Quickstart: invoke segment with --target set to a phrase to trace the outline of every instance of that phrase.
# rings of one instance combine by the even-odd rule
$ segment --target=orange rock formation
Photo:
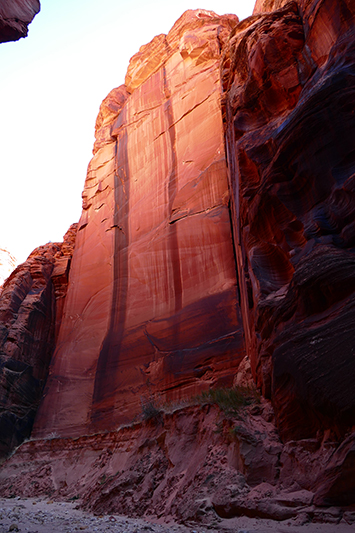
[[[234,371],[245,354],[228,202],[229,196],[220,101],[219,57],[224,43],[237,21],[235,16],[219,17],[211,11],[187,11],[166,35],[158,35],[131,59],[126,78],[126,85],[113,90],[102,104],[96,126],[96,142],[83,193],[83,207],[71,272],[71,280],[56,351],[53,358],[45,395],[35,424],[35,435],[42,436],[55,431],[63,436],[116,428],[118,424],[129,421],[140,412],[140,397],[149,391],[169,400],[189,396],[210,385],[232,384]]]

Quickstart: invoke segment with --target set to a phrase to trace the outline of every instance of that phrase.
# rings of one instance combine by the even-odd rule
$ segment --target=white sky
[[[172,3],[166,0],[145,1],[137,0],[41,0],[41,11],[30,26],[28,37],[17,42],[0,44],[0,247],[6,247],[22,263],[33,249],[50,241],[61,241],[70,224],[78,221],[81,211],[81,194],[94,140],[94,125],[101,101],[111,89],[123,83],[130,57],[157,34],[166,33],[185,10],[200,8],[212,10],[219,14],[236,13],[241,20],[252,13],[255,0],[181,0]]]

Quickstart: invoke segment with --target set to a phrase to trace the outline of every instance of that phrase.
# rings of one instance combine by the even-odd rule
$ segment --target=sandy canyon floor
[[[83,530],[87,533],[101,532],[124,533],[165,533],[169,532],[182,533],[205,533],[210,532],[241,533],[268,532],[283,533],[330,533],[334,531],[338,533],[350,533],[354,531],[354,526],[347,524],[316,524],[312,523],[304,524],[291,520],[280,522],[243,517],[227,520],[219,520],[208,526],[185,526],[171,522],[162,522],[128,518],[116,515],[96,516],[90,513],[76,509],[76,502],[56,502],[44,499],[24,499],[18,498],[8,499],[0,498],[0,533],[16,532],[39,533],[70,533]]]

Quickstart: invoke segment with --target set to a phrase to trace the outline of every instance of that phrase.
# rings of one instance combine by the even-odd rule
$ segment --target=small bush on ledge
[[[226,416],[237,416],[243,408],[256,403],[260,403],[260,396],[256,390],[248,387],[237,386],[232,388],[221,388],[211,389],[204,391],[193,399],[199,404],[216,404]]]
[[[141,397],[141,416],[144,421],[157,422],[159,421],[162,415],[162,409],[158,405],[158,403],[153,395],[149,395],[148,397]]]
[[[255,389],[241,386],[237,386],[232,388],[223,388],[209,389],[198,395],[177,402],[163,403],[157,399],[156,395],[151,394],[141,397],[141,419],[146,422],[157,423],[161,420],[162,416],[177,409],[189,406],[206,405],[217,405],[220,410],[228,417],[240,417],[242,410],[248,406],[260,403],[260,395]]]

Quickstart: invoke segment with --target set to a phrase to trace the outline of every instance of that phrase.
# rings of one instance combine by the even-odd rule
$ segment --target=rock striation
[[[4,0],[0,0],[0,43],[11,41],[16,41],[28,35],[28,26],[32,21],[35,16],[40,10],[40,4],[39,0],[11,0],[11,2]]]
[[[39,247],[31,253],[26,262],[18,266],[4,283],[0,299],[0,456],[4,455],[30,435],[35,415],[41,398],[56,340],[56,332],[60,325],[63,300],[65,296],[69,266],[75,240],[76,225],[73,225],[65,235],[63,243],[52,243]]]
[[[355,333],[355,123],[353,109],[355,86],[355,6],[351,0],[257,0],[253,15],[244,21],[202,10],[185,12],[168,34],[157,36],[131,59],[124,85],[113,90],[102,103],[96,123],[96,139],[83,193],[83,208],[71,261],[73,236],[66,237],[65,244],[45,246],[7,279],[0,301],[2,374],[0,378],[4,451],[28,435],[35,415],[32,437],[0,471],[1,496],[48,494],[61,498],[80,496],[82,506],[100,512],[169,515],[206,522],[239,516],[355,524],[355,390],[353,386]],[[202,390],[233,385],[239,389],[257,387],[263,397],[237,413],[192,400]],[[42,387],[50,369],[43,396]]]
[[[74,498],[82,509],[94,511],[96,515],[117,514],[133,517],[172,517],[182,523],[198,522],[219,531],[234,530],[224,522],[245,517],[275,520],[273,531],[280,530],[279,522],[292,520],[291,525],[329,524],[345,526],[341,531],[350,531],[355,523],[355,514],[349,504],[354,498],[354,482],[353,453],[355,438],[355,432],[341,446],[327,438],[322,442],[312,439],[283,444],[275,427],[270,402],[262,400],[229,415],[211,404],[187,405],[159,411],[159,416],[122,427],[115,431],[73,438],[59,438],[53,434],[44,439],[27,441],[3,466],[0,472],[0,497],[39,497],[67,501]]]
[[[38,437],[54,432],[64,436],[80,435],[105,430],[112,430],[122,423],[129,423],[141,410],[141,396],[157,394],[167,401],[182,399],[210,386],[232,384],[234,374],[245,353],[229,209],[229,194],[220,103],[219,59],[222,47],[237,21],[235,16],[220,17],[208,10],[186,11],[167,35],[159,35],[141,49],[130,61],[124,86],[114,89],[102,103],[97,121],[94,156],[89,166],[83,194],[83,211],[80,221],[62,323],[45,393],[35,424],[34,435]]]
[[[354,275],[355,215],[354,204],[355,156],[353,142],[355,127],[352,109],[355,88],[354,5],[351,1],[301,0],[297,2],[280,2],[281,9],[271,12],[272,2],[257,2],[254,15],[237,26],[226,46],[222,63],[225,126],[229,167],[235,244],[240,286],[242,312],[247,348],[255,381],[267,398],[271,398],[276,412],[278,428],[284,440],[316,437],[318,431],[331,430],[339,439],[355,422],[355,389],[352,384],[354,372],[355,318],[355,279]]]

